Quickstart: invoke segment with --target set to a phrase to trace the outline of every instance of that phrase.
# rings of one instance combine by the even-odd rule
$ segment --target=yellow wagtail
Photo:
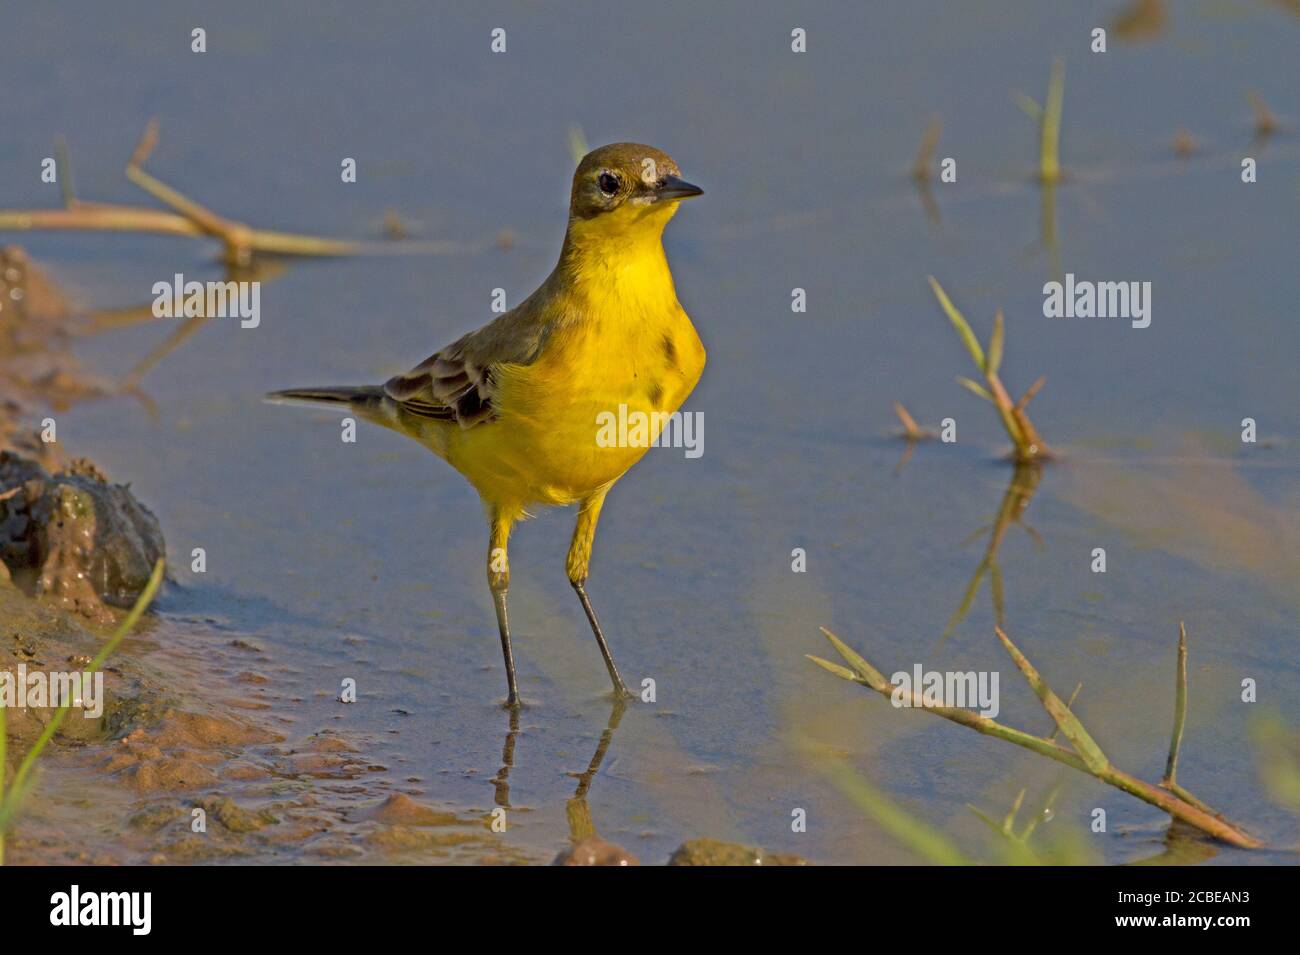
[[[674,160],[650,146],[622,143],[601,147],[582,158],[573,178],[568,225],[558,264],[539,288],[517,307],[439,351],[408,372],[377,386],[292,389],[271,394],[268,398],[345,405],[360,416],[416,439],[465,476],[483,498],[490,526],[487,577],[494,601],[507,677],[509,706],[519,702],[507,615],[508,538],[512,525],[534,505],[581,505],[565,568],[596,637],[616,693],[628,695],[585,589],[596,525],[608,490],[644,454],[649,441],[634,447],[606,447],[597,442],[598,418],[625,407],[653,421],[651,442],[666,416],[676,411],[696,385],[705,364],[705,348],[678,299],[662,245],[662,232],[681,200],[702,194],[701,189],[682,180]]]

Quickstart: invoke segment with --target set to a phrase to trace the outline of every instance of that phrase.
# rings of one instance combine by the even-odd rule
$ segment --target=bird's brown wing
[[[385,394],[411,414],[427,418],[458,422],[463,429],[494,419],[495,368],[502,363],[528,364],[535,359],[545,335],[543,327],[523,320],[516,309],[435,353],[406,373],[391,378],[384,386]]]

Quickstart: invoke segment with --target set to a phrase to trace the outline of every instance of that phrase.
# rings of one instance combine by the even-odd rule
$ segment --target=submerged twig
[[[1253,90],[1248,90],[1246,94],[1254,115],[1254,131],[1257,138],[1265,139],[1275,134],[1280,128],[1277,119],[1259,94]]]
[[[933,440],[936,436],[932,430],[921,428],[912,416],[901,402],[895,401],[892,406],[894,412],[902,425],[902,430],[898,437],[910,442]]]
[[[1149,784],[1113,766],[1101,748],[1066,704],[1059,699],[1024,655],[999,626],[996,634],[1072,748],[1062,746],[1052,737],[1040,737],[999,723],[972,710],[927,703],[917,689],[893,685],[877,670],[826,628],[820,629],[850,667],[844,666],[810,655],[808,659],[837,676],[868,687],[887,697],[902,694],[911,707],[920,708],[983,734],[1010,742],[1085,773],[1164,811],[1172,817],[1224,842],[1244,848],[1257,848],[1264,845],[1181,789],[1177,792]]]
[[[170,207],[171,212],[144,207],[81,201],[74,196],[66,154],[58,161],[65,207],[56,209],[0,210],[0,231],[60,230],[138,232],[190,237],[213,237],[222,242],[227,263],[246,267],[254,253],[284,256],[333,257],[392,251],[425,252],[449,251],[455,244],[408,242],[369,243],[261,229],[219,215],[156,178],[141,168],[159,139],[156,119],[149,122],[124,172],[131,181]]]
[[[1213,812],[1206,805],[1177,783],[1176,776],[1178,759],[1186,720],[1187,698],[1187,653],[1185,625],[1180,620],[1176,683],[1175,713],[1169,754],[1167,760],[1165,775],[1160,785],[1174,794],[1207,812]]]
[[[1179,127],[1175,135],[1172,146],[1174,154],[1179,158],[1188,158],[1200,151],[1200,143],[1192,133],[1184,127]]]
[[[901,402],[895,401],[892,406],[895,414],[902,425],[902,430],[894,433],[897,437],[906,442],[906,446],[895,468],[894,473],[899,474],[910,460],[918,442],[933,440],[939,436],[932,430],[920,427],[912,416]]]
[[[942,129],[942,123],[940,117],[936,114],[932,119],[925,132],[912,168],[912,177],[919,182],[929,180],[932,174],[932,162],[934,154],[941,137]]]

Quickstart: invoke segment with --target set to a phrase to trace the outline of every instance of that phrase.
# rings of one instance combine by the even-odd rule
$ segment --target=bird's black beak
[[[656,198],[662,200],[681,200],[703,195],[703,189],[676,176],[666,175],[655,190]]]

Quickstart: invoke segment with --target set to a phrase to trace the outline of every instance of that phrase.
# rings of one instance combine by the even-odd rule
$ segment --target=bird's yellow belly
[[[512,511],[536,505],[563,505],[575,502],[614,482],[644,455],[668,415],[676,411],[696,384],[704,364],[704,350],[686,315],[678,309],[669,322],[641,322],[633,334],[608,335],[599,323],[587,323],[553,338],[542,358],[528,366],[505,366],[498,371],[498,413],[495,421],[449,435],[446,458],[471,481],[487,501]]]

